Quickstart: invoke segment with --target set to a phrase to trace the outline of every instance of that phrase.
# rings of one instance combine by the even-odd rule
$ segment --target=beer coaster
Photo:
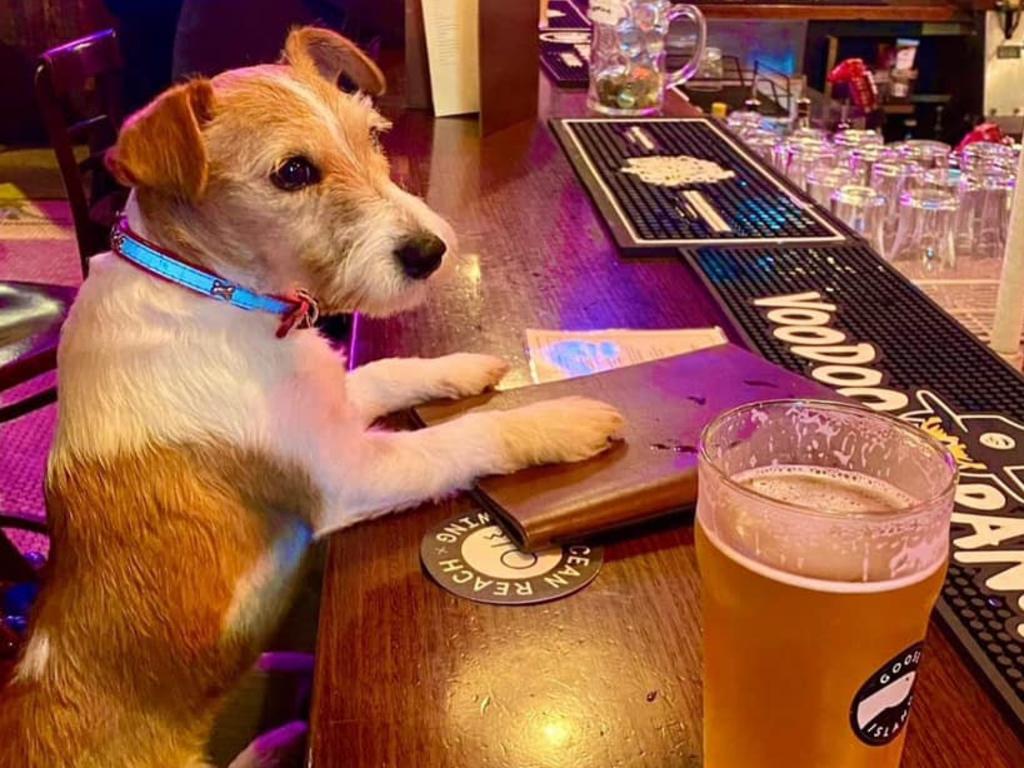
[[[573,167],[601,213],[618,246],[628,255],[645,255],[715,245],[746,246],[843,243],[858,238],[778,174],[718,122],[704,118],[648,118],[642,119],[576,118],[551,120],[551,125]]]
[[[947,445],[957,460],[961,472],[953,519],[948,576],[936,610],[1024,729],[1024,378],[865,245],[821,248],[709,249],[685,255],[748,344],[770,361],[814,379],[867,406],[911,421]]]
[[[466,514],[450,518],[433,528],[423,539],[420,552],[424,569],[440,587],[464,599],[495,605],[523,605],[552,601],[571,595],[589,584],[599,572],[603,559],[603,548],[582,544],[561,546],[530,553],[521,552],[487,511],[475,510]]]

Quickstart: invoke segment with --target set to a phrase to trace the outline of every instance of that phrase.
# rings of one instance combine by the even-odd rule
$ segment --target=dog
[[[302,327],[315,303],[322,312],[388,315],[421,302],[430,278],[457,247],[452,230],[439,215],[393,183],[377,135],[389,126],[369,100],[386,88],[382,72],[353,43],[329,31],[304,27],[289,33],[281,63],[240,69],[174,86],[126,122],[108,158],[109,168],[132,192],[112,252],[96,256],[64,328],[58,355],[59,419],[45,479],[54,551],[15,675],[0,699],[0,765],[4,768],[199,768],[218,706],[257,654],[283,609],[311,538],[467,488],[475,478],[541,463],[585,460],[605,449],[624,423],[615,408],[600,402],[571,397],[504,412],[475,413],[419,432],[387,432],[372,428],[380,416],[432,398],[469,396],[498,384],[508,368],[499,358],[478,354],[377,361],[351,371],[316,330]],[[205,295],[132,262],[130,247],[182,264],[214,281]],[[291,310],[280,314],[236,305],[242,295]],[[338,88],[342,74],[360,88],[355,95]]]

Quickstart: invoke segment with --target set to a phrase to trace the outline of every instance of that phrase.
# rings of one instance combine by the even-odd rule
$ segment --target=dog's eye
[[[285,191],[295,191],[319,182],[320,178],[320,172],[307,158],[300,156],[294,156],[287,159],[271,174],[270,179],[275,186]]]

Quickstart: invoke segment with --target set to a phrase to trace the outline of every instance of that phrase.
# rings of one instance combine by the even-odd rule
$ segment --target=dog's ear
[[[153,102],[129,118],[122,127],[117,143],[106,155],[106,165],[116,179],[126,186],[157,189],[191,201],[199,200],[204,193],[208,177],[208,159],[200,128],[213,117],[213,89],[208,79],[196,79],[168,89]]]
[[[312,70],[334,85],[338,84],[339,77],[344,74],[362,91],[375,96],[381,96],[386,91],[386,80],[380,69],[367,55],[348,39],[330,30],[314,27],[304,27],[291,30],[286,42],[284,55],[287,62],[296,68]]]

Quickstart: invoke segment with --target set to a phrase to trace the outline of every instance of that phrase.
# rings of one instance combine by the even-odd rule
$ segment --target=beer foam
[[[757,502],[725,492],[722,498],[707,500],[711,508],[724,502],[727,507],[697,516],[710,541],[738,564],[773,580],[816,591],[854,593],[879,592],[901,588],[925,579],[945,562],[949,542],[943,531],[937,532],[913,520],[891,521],[890,515],[914,507],[919,500],[886,482],[857,472],[829,468],[781,465],[754,469],[734,475],[733,482],[762,496],[811,511],[815,516],[785,518],[757,508]],[[834,524],[821,516],[835,516]],[[718,531],[706,523],[712,518]]]
[[[741,473],[732,478],[734,482],[759,494],[786,503],[812,509],[818,512],[840,516],[859,515],[871,513],[890,514],[914,506],[919,500],[884,481],[858,473],[839,469],[783,465],[765,467]]]

